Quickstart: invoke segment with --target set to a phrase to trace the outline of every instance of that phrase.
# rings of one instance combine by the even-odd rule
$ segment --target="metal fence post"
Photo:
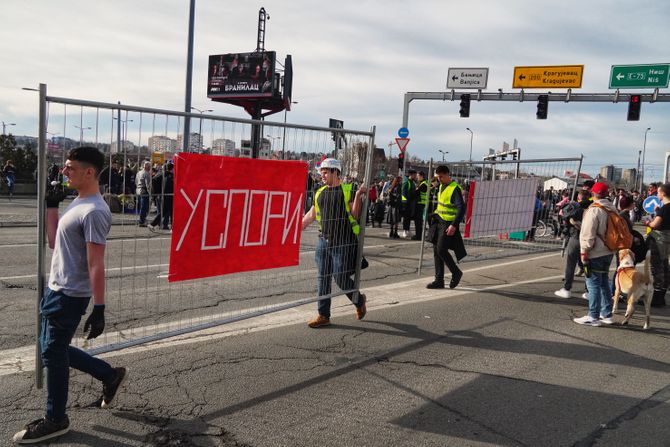
[[[583,154],[581,154],[577,171],[575,175],[575,180],[573,185],[572,194],[571,200],[576,200],[577,193],[577,189],[579,176],[581,172],[581,169],[583,161]]]
[[[360,291],[361,263],[362,263],[365,235],[365,230],[367,218],[368,201],[369,195],[367,194],[363,197],[361,213],[359,217],[359,225],[361,229],[358,240],[358,244],[355,275],[354,282],[356,291],[355,292],[354,302],[358,303]],[[372,167],[373,156],[375,145],[375,138],[376,126],[373,126],[371,130],[372,134],[369,139],[368,149],[366,159],[366,164],[364,184],[367,187],[370,183]]]
[[[433,161],[432,156],[429,162],[428,179],[428,184],[427,189],[426,196],[428,200],[424,209],[424,214],[422,234],[419,261],[418,272],[418,276],[421,276],[424,250],[425,241],[428,219],[427,206],[429,203],[431,191],[431,187],[432,183],[431,181],[433,176],[432,172],[433,168]]]
[[[37,238],[38,242],[37,247],[37,287],[36,320],[35,377],[35,384],[38,389],[43,388],[43,367],[41,359],[40,339],[41,335],[40,312],[40,302],[45,288],[46,232],[46,211],[45,202],[47,175],[46,155],[47,121],[47,84],[40,84],[39,89],[39,119],[38,152],[37,198],[37,223]]]

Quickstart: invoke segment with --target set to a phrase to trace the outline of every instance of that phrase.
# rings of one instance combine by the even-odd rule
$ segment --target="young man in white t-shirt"
[[[106,362],[70,345],[71,341],[92,297],[95,306],[85,323],[84,332],[88,332],[87,339],[95,338],[104,331],[105,287],[105,274],[104,255],[107,235],[111,225],[111,212],[99,192],[98,177],[104,162],[104,155],[94,147],[79,147],[70,151],[62,173],[69,178],[69,188],[77,190],[78,196],[66,209],[59,220],[58,207],[64,196],[55,188],[50,188],[47,198],[47,233],[50,247],[53,251],[49,282],[40,304],[41,324],[40,339],[41,357],[47,372],[47,402],[45,416],[26,425],[24,429],[14,435],[13,441],[22,444],[43,442],[66,433],[69,429],[69,420],[66,413],[70,367],[89,374],[103,383],[103,394],[100,406],[104,408],[111,405],[126,377],[126,368],[114,368]]]

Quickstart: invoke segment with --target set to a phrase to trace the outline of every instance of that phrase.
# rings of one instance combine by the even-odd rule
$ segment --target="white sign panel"
[[[469,237],[483,237],[488,236],[503,237],[512,232],[528,231],[532,228],[538,181],[538,178],[516,179],[476,182],[472,205],[473,209],[471,216]]]
[[[447,87],[449,89],[486,89],[488,77],[488,68],[449,68],[448,72]]]

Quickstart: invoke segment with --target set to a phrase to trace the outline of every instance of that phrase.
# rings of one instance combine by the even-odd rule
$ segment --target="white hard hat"
[[[332,169],[332,168],[336,169],[341,172],[342,170],[341,162],[336,159],[332,158],[328,158],[321,161],[319,168],[320,169]]]

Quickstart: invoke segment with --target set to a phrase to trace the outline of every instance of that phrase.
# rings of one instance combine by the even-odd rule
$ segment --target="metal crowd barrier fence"
[[[499,258],[531,253],[560,250],[565,238],[563,223],[561,219],[559,205],[563,199],[575,200],[578,189],[586,178],[581,176],[582,157],[568,158],[445,163],[449,166],[452,178],[462,185],[464,198],[467,202],[472,188],[474,200],[468,203],[469,209],[461,229],[468,252],[467,261]],[[433,264],[432,250],[426,250],[427,256],[422,248],[418,269]]]
[[[319,186],[318,166],[324,157],[334,157],[342,162],[345,182],[358,186],[370,183],[375,130],[359,131],[267,121],[259,121],[47,96],[45,85],[40,85],[40,132],[38,182],[39,215],[38,220],[38,292],[45,288],[47,249],[44,234],[45,221],[44,196],[50,172],[52,179],[63,165],[69,150],[80,145],[94,145],[106,155],[107,165],[100,180],[101,188],[115,213],[106,251],[106,331],[98,338],[87,343],[77,338],[73,343],[97,354],[240,320],[354,292],[359,286],[362,247],[364,243],[367,195],[363,205],[359,241],[344,238],[337,244],[320,238],[316,221],[302,233],[299,266],[232,274],[218,277],[172,283],[167,281],[171,235],[169,219],[156,219],[156,211],[163,210],[162,217],[166,216],[165,207],[171,197],[165,190],[165,180],[159,183],[161,190],[147,217],[147,224],[156,223],[156,227],[138,226],[135,179],[138,168],[147,160],[159,172],[166,172],[170,157],[181,150],[183,119],[191,119],[190,151],[233,157],[250,157],[252,125],[261,125],[262,141],[259,158],[283,160],[301,160],[308,163],[310,179],[306,179],[305,212],[310,209]],[[315,254],[324,255],[323,249],[343,251],[342,266],[321,263],[319,269],[315,264]],[[350,222],[324,222],[340,232]],[[324,285],[332,274],[338,281],[331,291]],[[37,351],[37,384],[41,386],[41,362]],[[263,179],[248,178],[249,186],[259,184]],[[319,289],[323,296],[317,296],[317,282],[324,284]]]

